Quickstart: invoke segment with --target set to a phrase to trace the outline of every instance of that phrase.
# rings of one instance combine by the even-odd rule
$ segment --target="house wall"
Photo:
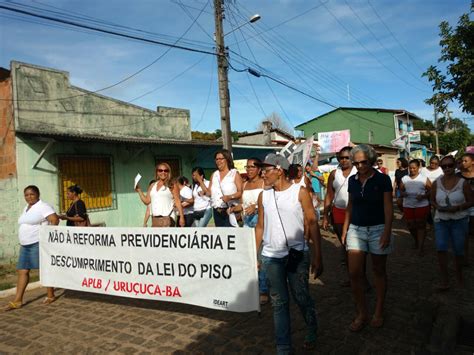
[[[0,260],[13,260],[17,258],[17,252],[18,238],[16,234],[16,227],[18,216],[17,212],[18,208],[18,193],[16,167],[16,151],[14,125],[12,112],[11,91],[11,80],[9,78],[0,82],[0,114],[0,198]]]
[[[298,129],[304,131],[304,136],[308,137],[314,134],[317,138],[317,133],[341,130],[350,129],[351,133],[351,141],[361,143],[366,143],[386,145],[390,145],[392,140],[395,139],[395,129],[393,113],[388,112],[353,110],[336,110],[325,115],[319,118],[298,126]]]
[[[163,107],[158,107],[156,112],[79,88],[72,86],[69,81],[69,73],[12,61],[11,68],[13,83],[13,93],[15,100],[15,124],[17,132],[28,132],[68,134],[79,136],[84,134],[107,137],[117,137],[190,140],[191,136],[189,110]]]

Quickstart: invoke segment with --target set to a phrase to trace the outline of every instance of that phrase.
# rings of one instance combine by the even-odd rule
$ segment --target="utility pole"
[[[228,85],[228,64],[227,53],[224,42],[223,21],[224,15],[223,0],[214,0],[215,20],[215,36],[218,72],[219,97],[220,103],[221,129],[222,132],[223,148],[232,151],[232,142],[230,118],[230,99]]]
[[[410,123],[409,114],[410,113],[406,112],[407,124],[407,143],[408,157],[410,157],[411,151],[410,133]]]
[[[436,108],[434,105],[434,117],[435,135],[435,142],[436,154],[439,155],[439,149],[438,132],[438,117]]]

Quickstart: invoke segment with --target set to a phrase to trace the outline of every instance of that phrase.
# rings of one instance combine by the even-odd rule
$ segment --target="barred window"
[[[98,156],[62,156],[58,158],[59,176],[60,208],[63,213],[69,208],[71,201],[67,199],[67,191],[69,187],[76,184],[80,186],[83,190],[81,198],[85,203],[88,211],[95,210],[111,209],[116,207],[116,198],[113,184],[112,173],[112,161],[110,157]]]

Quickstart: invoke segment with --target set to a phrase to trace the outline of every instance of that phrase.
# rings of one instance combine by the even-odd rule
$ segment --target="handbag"
[[[273,190],[274,200],[276,208],[281,224],[284,235],[285,236],[286,246],[288,250],[288,256],[286,266],[286,270],[291,273],[295,273],[297,270],[298,266],[303,259],[304,257],[304,252],[291,247],[291,249],[289,246],[287,237],[286,233],[281,217],[278,207],[276,197],[275,190]]]
[[[152,216],[152,227],[173,227],[175,226],[175,222],[171,215],[173,213],[173,209],[172,209],[168,216]]]
[[[91,225],[91,223],[88,214],[85,214],[85,218],[83,218],[83,221],[75,221],[74,224],[75,226],[86,227],[90,227]],[[75,217],[80,217],[77,210],[77,202],[75,202],[74,205],[76,212]]]

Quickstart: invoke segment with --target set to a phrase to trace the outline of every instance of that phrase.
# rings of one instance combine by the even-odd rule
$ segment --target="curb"
[[[0,298],[5,298],[16,294],[16,287],[14,288],[9,289],[1,291],[0,292]],[[42,287],[40,281],[36,281],[38,282],[29,283],[27,286],[26,291],[36,289]]]

